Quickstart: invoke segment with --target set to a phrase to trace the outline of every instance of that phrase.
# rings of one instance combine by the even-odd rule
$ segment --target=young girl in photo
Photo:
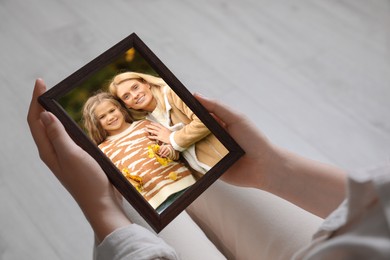
[[[152,134],[151,138],[172,145],[176,151],[180,151],[191,167],[197,171],[204,174],[209,170],[225,156],[228,151],[201,121],[165,82],[163,79],[151,75],[133,72],[125,72],[115,76],[112,80],[109,87],[110,92],[124,103],[129,110],[133,117],[139,119],[146,118],[154,122],[148,125],[148,131]]]
[[[159,212],[165,209],[168,203],[196,181],[192,173],[184,164],[179,161],[179,153],[173,149],[171,145],[162,143],[161,145],[148,138],[149,134],[146,130],[146,126],[152,123],[146,120],[133,121],[124,107],[109,93],[101,92],[89,98],[85,104],[83,110],[83,114],[84,124],[89,136],[108,157],[113,163],[150,204],[154,208]]]

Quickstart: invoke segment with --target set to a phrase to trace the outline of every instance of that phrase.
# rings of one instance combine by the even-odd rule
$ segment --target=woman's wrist
[[[99,242],[101,241],[108,235],[118,228],[126,226],[132,223],[128,218],[124,212],[115,195],[111,196],[97,198],[92,201],[87,201],[79,202],[79,205],[83,212],[86,218],[90,224]]]
[[[258,160],[258,166],[255,168],[261,169],[260,173],[258,173],[255,181],[256,185],[256,188],[275,194],[282,188],[281,186],[284,180],[284,174],[288,164],[288,158],[285,153],[283,149],[269,143],[269,148],[266,154],[261,156],[265,159]]]
[[[345,196],[345,188],[346,174],[342,169],[306,158],[282,148],[275,148],[275,154],[266,175],[265,190],[287,200],[300,207],[321,217],[325,217],[339,205]]]

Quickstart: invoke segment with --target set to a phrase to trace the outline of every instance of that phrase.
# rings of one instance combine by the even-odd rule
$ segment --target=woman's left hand
[[[57,178],[73,197],[79,205],[94,230],[97,237],[100,241],[117,228],[125,226],[131,223],[122,210],[114,189],[99,164],[86,152],[82,149],[69,137],[60,121],[52,114],[44,110],[38,102],[38,97],[46,91],[46,87],[42,79],[38,79],[36,82],[27,118],[31,133],[38,149],[41,160],[46,164]]]
[[[171,144],[170,141],[170,135],[172,132],[159,123],[151,122],[151,124],[147,125],[146,128],[147,132],[151,135],[149,135],[149,139],[156,141],[160,141],[167,144]]]

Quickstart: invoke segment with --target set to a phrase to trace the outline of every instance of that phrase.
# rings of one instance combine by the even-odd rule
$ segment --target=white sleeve
[[[372,169],[361,172],[349,173],[347,198],[324,222],[318,232],[314,235],[312,243],[297,253],[294,259],[390,259],[390,171],[390,162]]]
[[[170,141],[170,143],[175,150],[181,152],[185,151],[187,149],[180,146],[176,143],[174,139],[174,134],[177,132],[175,131],[171,133],[169,137]]]
[[[131,224],[131,225],[115,230],[110,234],[96,247],[96,260],[112,260],[135,259],[143,259],[147,260],[156,259],[179,259],[173,248],[168,245],[160,238],[146,229],[136,224]]]

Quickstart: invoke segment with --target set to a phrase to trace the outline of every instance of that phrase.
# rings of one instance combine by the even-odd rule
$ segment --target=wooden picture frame
[[[73,140],[96,160],[102,168],[111,182],[123,196],[140,214],[156,232],[160,232],[168,224],[216,180],[237,160],[244,154],[243,150],[194,97],[187,89],[144,43],[136,34],[133,33],[50,89],[39,97],[40,104],[47,110],[55,114],[62,123]],[[88,136],[77,117],[80,117],[81,106],[80,102],[91,94],[92,89],[101,88],[113,74],[129,70],[154,74],[163,79],[166,83],[211,132],[229,152],[221,160],[192,185],[188,188],[164,210],[160,214],[155,210],[134,186],[130,184],[121,172]]]

